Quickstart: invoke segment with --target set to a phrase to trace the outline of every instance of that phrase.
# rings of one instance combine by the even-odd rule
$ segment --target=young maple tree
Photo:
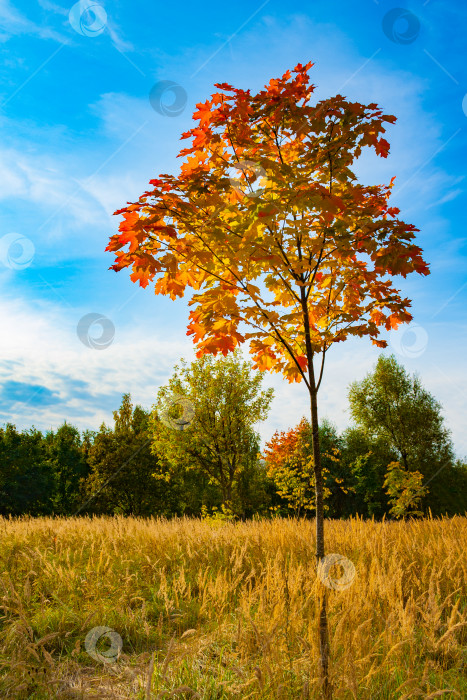
[[[397,461],[393,461],[388,466],[386,476],[383,486],[388,488],[386,492],[390,497],[390,503],[392,506],[389,512],[397,518],[401,517],[405,519],[405,515],[418,516],[423,516],[423,512],[417,509],[423,497],[428,491],[427,486],[421,486],[423,479],[423,475],[418,471],[409,471]]]
[[[309,455],[309,444],[305,442],[308,424],[303,417],[298,426],[287,431],[277,431],[266,445],[265,451],[267,468],[265,473],[273,480],[279,495],[287,500],[290,506],[294,508],[294,514],[299,518],[301,509],[312,510],[316,508],[315,495],[315,489],[313,465],[313,457]],[[323,502],[331,493],[330,489],[323,485]],[[324,476],[328,471],[324,466],[322,470]],[[324,511],[328,509],[328,505],[323,505]],[[327,453],[323,456],[334,458]]]
[[[203,292],[192,296],[187,335],[193,335],[198,358],[207,353],[227,353],[246,340],[252,339],[248,350],[255,360],[254,369],[280,371],[291,382],[304,380],[310,395],[313,456],[316,496],[316,554],[318,567],[324,554],[323,483],[319,444],[317,396],[322,377],[326,353],[331,345],[352,336],[368,335],[379,348],[388,344],[377,338],[382,325],[388,330],[412,319],[409,299],[402,297],[389,278],[410,273],[430,274],[419,247],[413,244],[415,227],[398,219],[399,210],[388,202],[395,177],[388,185],[363,186],[349,168],[365,146],[372,147],[379,156],[387,158],[390,144],[382,137],[385,123],[395,123],[396,117],[383,114],[376,104],[362,105],[340,95],[310,104],[315,86],[309,83],[310,62],[269,82],[256,96],[225,83],[215,84],[219,90],[193,114],[199,125],[181,135],[183,139],[193,138],[192,147],[181,150],[178,157],[188,156],[177,177],[164,174],[149,182],[153,186],[136,201],[114,213],[124,215],[117,234],[112,236],[106,250],[116,251],[115,271],[132,266],[131,279],[144,287],[160,273],[154,293],[182,297],[187,286]],[[325,587],[320,588],[318,640],[324,697],[333,696],[328,674],[328,638]],[[262,276],[271,300],[252,282]],[[243,335],[237,330],[241,321],[257,330]],[[228,176],[233,170],[242,174],[235,180]],[[313,364],[321,355],[321,367]],[[253,190],[254,181],[263,188]]]

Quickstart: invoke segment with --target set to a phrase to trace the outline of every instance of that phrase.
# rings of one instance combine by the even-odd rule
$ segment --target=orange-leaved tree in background
[[[151,187],[138,200],[115,213],[123,215],[118,234],[112,236],[106,250],[116,251],[115,271],[132,266],[131,279],[144,287],[158,275],[154,293],[182,297],[187,286],[203,292],[193,295],[187,334],[192,334],[198,358],[207,353],[227,353],[251,337],[249,351],[255,361],[254,369],[280,371],[292,382],[304,380],[310,395],[316,503],[316,555],[318,567],[324,556],[323,482],[319,443],[317,396],[322,377],[326,352],[333,343],[344,341],[347,337],[368,335],[377,347],[387,347],[386,341],[377,339],[382,325],[388,330],[412,319],[409,299],[402,298],[389,277],[414,272],[430,274],[419,247],[413,244],[415,227],[396,218],[400,210],[388,204],[394,177],[388,185],[360,185],[350,167],[365,146],[372,147],[379,156],[387,157],[389,148],[383,123],[395,123],[396,117],[383,114],[376,104],[363,105],[338,95],[311,105],[314,86],[309,83],[310,62],[271,80],[256,96],[225,83],[215,84],[219,90],[192,115],[199,124],[181,136],[194,139],[191,147],[180,150],[179,157],[187,156],[177,177],[164,174],[150,181]],[[318,584],[320,668],[324,698],[333,697],[328,670],[329,652],[325,586]],[[254,328],[255,332],[241,334],[237,328],[241,321]],[[253,281],[261,276],[270,298]],[[315,357],[321,356],[321,366],[315,369]],[[242,173],[235,181],[231,172]],[[253,182],[263,187],[254,190]]]
[[[299,424],[286,432],[277,430],[265,447],[266,474],[273,480],[279,495],[287,500],[289,505],[294,508],[294,515],[299,517],[302,508],[306,510],[312,510],[316,508],[315,487],[313,457],[310,453],[309,443],[305,442],[309,426],[303,417]],[[331,493],[330,489],[323,485],[323,502]],[[330,471],[323,467],[322,471],[323,476]],[[325,454],[324,456],[336,459],[334,455]],[[324,505],[324,510],[328,510],[328,506]]]

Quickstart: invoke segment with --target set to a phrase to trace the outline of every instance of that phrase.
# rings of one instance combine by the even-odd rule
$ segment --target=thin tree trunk
[[[316,508],[316,556],[317,568],[324,555],[324,519],[323,496],[323,480],[319,439],[319,429],[317,405],[317,394],[316,390],[311,393],[311,412],[312,440],[314,467]],[[329,639],[326,604],[327,600],[327,589],[320,581],[318,584],[320,592],[318,603],[319,614],[318,627],[318,636],[320,655],[320,674],[322,683],[323,699],[332,700],[332,687],[329,680]]]
[[[324,518],[323,495],[323,480],[319,436],[319,430],[317,400],[317,391],[313,360],[314,352],[311,344],[309,319],[304,287],[301,287],[300,292],[304,318],[305,339],[309,381],[309,388],[311,403],[311,418],[313,458],[315,481],[316,519],[316,562],[318,567],[324,556]],[[320,674],[322,686],[322,695],[325,700],[332,700],[332,686],[329,679],[329,641],[326,605],[327,599],[327,589],[319,579],[317,583],[319,592],[318,603],[319,616],[318,621],[318,638],[320,654]]]

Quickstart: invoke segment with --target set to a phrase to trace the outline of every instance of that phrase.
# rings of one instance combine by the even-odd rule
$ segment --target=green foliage
[[[47,459],[42,433],[34,428],[19,433],[13,424],[8,423],[5,428],[0,428],[0,515],[19,515],[23,514],[38,515],[50,514],[53,508],[52,501],[54,485],[54,475],[50,464]]]
[[[454,454],[449,430],[445,428],[440,405],[422,386],[418,376],[411,377],[393,356],[380,355],[373,373],[368,374],[361,382],[352,382],[348,395],[352,417],[363,432],[371,439],[384,439],[405,469],[410,472],[419,471],[430,486],[422,500],[421,507],[425,513],[429,507],[434,515],[445,513],[461,512],[466,497],[462,496],[463,502],[456,507],[449,497],[445,484],[459,479],[454,463]]]
[[[89,510],[96,513],[107,513],[142,516],[155,514],[168,515],[174,506],[172,489],[152,479],[152,474],[157,465],[157,460],[150,450],[150,441],[147,431],[148,413],[138,405],[133,411],[130,394],[124,394],[120,410],[113,412],[114,428],[109,428],[103,423],[88,450],[88,461],[90,473],[85,486],[87,499],[92,499]]]
[[[261,372],[250,377],[251,363],[241,361],[238,349],[228,357],[214,361],[211,355],[203,357],[181,371],[186,387],[182,382],[176,364],[174,376],[169,380],[169,386],[159,388],[158,401],[149,420],[149,431],[152,441],[151,448],[154,454],[160,455],[162,459],[155,473],[155,478],[169,482],[175,477],[193,471],[206,477],[209,484],[217,486],[220,490],[223,503],[231,502],[237,515],[245,511],[242,498],[251,498],[245,483],[241,481],[241,474],[252,470],[259,450],[259,438],[251,427],[260,420],[265,420],[274,391],[270,389],[258,394],[262,380]],[[171,399],[181,395],[190,401],[195,413],[190,422],[181,431],[165,425],[159,414],[165,409],[169,418],[181,420],[182,411],[180,405],[170,405]]]
[[[53,510],[55,514],[63,515],[71,513],[81,504],[80,491],[80,486],[87,476],[89,471],[85,449],[82,443],[79,430],[65,422],[55,433],[52,431],[48,432],[45,438],[45,449],[48,462],[53,472],[55,481],[52,498]]]
[[[347,516],[348,505],[355,491],[351,473],[343,457],[345,442],[339,435],[336,427],[329,419],[323,418],[319,427],[319,440],[324,479],[325,497],[325,508],[328,517],[336,518]],[[308,455],[312,456],[312,432],[310,424],[306,420],[307,430],[307,445]]]
[[[392,506],[389,512],[397,518],[404,517],[409,514],[412,516],[424,514],[416,508],[427,491],[427,487],[422,485],[423,475],[419,472],[410,472],[402,467],[399,462],[395,461],[389,464],[384,484],[390,497],[390,502]]]
[[[342,435],[341,464],[351,486],[351,496],[343,505],[343,515],[347,517],[358,514],[367,517],[381,518],[388,510],[388,498],[383,489],[383,484],[388,463],[396,459],[396,452],[389,447],[386,440],[380,437],[371,437],[363,429],[353,427],[345,430]]]
[[[228,502],[225,505],[224,502],[221,506],[221,511],[219,512],[216,506],[213,507],[210,515],[207,508],[204,504],[201,509],[201,519],[211,524],[215,524],[226,522],[232,522],[237,518],[232,508],[232,504]]]
[[[324,507],[329,518],[348,517],[357,513],[364,515],[372,514],[371,506],[375,506],[374,497],[375,491],[382,492],[382,480],[386,463],[384,462],[381,478],[376,485],[371,483],[371,471],[364,470],[360,478],[358,469],[362,455],[369,451],[371,445],[359,431],[346,431],[340,437],[335,425],[326,418],[319,424],[319,440],[324,480],[323,489],[325,500]],[[286,505],[285,512],[291,508],[295,516],[299,517],[314,509],[314,482],[311,427],[307,418],[302,418],[301,424],[281,438],[273,438],[269,458],[271,478],[282,501]],[[366,501],[367,490],[370,483],[374,488]],[[283,508],[278,504],[272,509],[277,512],[282,512]],[[278,456],[274,459],[274,448]]]
[[[209,354],[178,375],[177,368],[167,387],[160,387],[158,408],[178,393],[191,401],[196,413],[180,431],[166,426],[155,409],[151,412],[132,404],[130,394],[123,394],[120,409],[113,412],[114,428],[102,425],[99,431],[82,432],[67,422],[45,435],[33,428],[20,432],[10,423],[0,429],[0,515],[71,515],[79,513],[203,517],[217,520],[296,516],[311,517],[314,506],[314,481],[311,426],[306,419],[279,441],[274,478],[269,474],[266,461],[260,459],[260,436],[252,429],[256,421],[265,419],[274,390],[259,393],[262,375],[251,377],[249,363],[240,363],[239,351],[215,362]],[[349,393],[352,415],[358,423],[339,434],[336,427],[325,418],[319,425],[319,442],[324,477],[325,507],[329,518],[347,518],[357,515],[380,519],[386,514],[397,518],[426,513],[429,506],[433,515],[467,514],[467,463],[454,458],[448,431],[444,428],[439,404],[392,358],[381,356],[373,374],[351,385]],[[177,403],[169,408],[167,416],[179,421],[183,409]]]

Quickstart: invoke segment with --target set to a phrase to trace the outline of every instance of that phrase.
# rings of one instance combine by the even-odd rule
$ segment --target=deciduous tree
[[[84,511],[141,516],[170,514],[173,495],[169,486],[156,482],[151,476],[158,463],[157,458],[150,452],[150,441],[147,429],[149,413],[139,406],[133,407],[130,394],[123,394],[121,408],[113,413],[115,427],[111,428],[103,423],[88,449],[89,476],[86,482],[86,499],[83,504]]]
[[[33,516],[51,514],[53,510],[52,500],[54,488],[54,475],[46,456],[45,444],[42,433],[33,427],[20,433],[13,424],[7,423],[5,428],[0,428],[0,514],[14,516],[28,514]]]
[[[382,436],[371,436],[361,428],[355,427],[349,427],[341,434],[341,462],[344,471],[348,476],[352,490],[352,497],[347,501],[343,514],[346,517],[359,514],[360,516],[381,518],[389,509],[388,497],[384,490],[383,485],[388,465],[397,459],[397,451],[390,447],[386,439]]]
[[[391,508],[389,512],[397,518],[404,518],[408,515],[424,515],[417,508],[423,496],[428,490],[426,486],[422,486],[423,476],[419,471],[409,471],[396,461],[389,463],[386,476],[383,486],[387,488],[387,492],[390,497]]]
[[[313,458],[310,442],[306,442],[310,427],[308,421],[303,417],[298,426],[287,431],[277,431],[266,445],[265,452],[268,476],[273,479],[279,495],[287,501],[294,513],[294,517],[300,517],[301,512],[316,510],[316,506]],[[324,484],[323,501],[331,494],[331,490]],[[325,480],[330,471],[323,465],[323,475]],[[322,462],[324,458],[334,458],[334,455],[321,454]],[[324,505],[325,510],[329,509],[329,505]]]
[[[272,80],[257,95],[224,83],[216,84],[218,91],[192,114],[199,123],[181,137],[193,139],[191,147],[180,150],[179,157],[187,156],[178,176],[163,174],[149,182],[152,187],[115,214],[123,215],[119,233],[112,236],[107,250],[116,252],[115,271],[132,266],[131,279],[145,287],[158,275],[154,292],[182,298],[187,286],[201,292],[192,296],[188,332],[198,346],[197,356],[230,352],[240,343],[251,339],[249,350],[256,362],[254,369],[279,371],[291,382],[304,380],[310,396],[316,499],[316,565],[324,558],[323,477],[320,456],[317,396],[322,377],[326,353],[333,344],[352,336],[368,336],[378,347],[386,347],[386,341],[377,339],[382,325],[388,330],[412,319],[409,299],[402,297],[390,277],[416,272],[427,276],[429,270],[413,240],[418,229],[398,219],[399,209],[388,204],[394,177],[388,185],[362,185],[350,168],[367,145],[383,158],[389,153],[384,124],[396,122],[396,117],[387,115],[375,104],[364,105],[339,95],[311,104],[314,88],[309,81],[310,62]],[[330,698],[332,693],[328,672],[327,588],[321,586],[319,604],[320,664],[324,697]],[[238,328],[241,321],[254,328],[254,332],[242,334]],[[261,276],[271,299],[253,281]],[[232,169],[243,174],[234,182],[229,176]]]
[[[258,393],[263,378],[260,372],[250,377],[251,363],[240,361],[240,353],[236,350],[229,359],[223,357],[213,363],[212,356],[204,356],[191,364],[191,368],[182,370],[185,386],[179,376],[177,364],[168,387],[160,387],[157,401],[150,420],[150,431],[152,438],[152,450],[163,457],[163,465],[156,476],[168,480],[177,472],[193,470],[204,475],[220,488],[224,505],[233,507],[237,515],[242,515],[243,509],[238,490],[240,474],[246,469],[251,470],[256,462],[260,447],[260,438],[252,429],[253,425],[267,417],[267,412],[273,397],[273,388]],[[178,395],[186,398],[191,404],[192,416],[182,431],[161,421],[160,415]],[[174,403],[168,413],[169,418],[181,420],[182,408]]]
[[[384,439],[395,454],[395,461],[399,461],[405,471],[411,472],[420,471],[424,478],[424,483],[429,483],[429,489],[425,490],[420,506],[426,513],[429,507],[434,514],[441,514],[449,502],[447,483],[457,477],[454,452],[449,430],[445,427],[440,404],[422,385],[418,376],[410,376],[403,366],[398,363],[394,355],[388,356],[380,355],[374,369],[360,382],[356,381],[351,384],[349,391],[350,412],[357,425],[371,437]]]
[[[46,455],[54,476],[55,484],[53,491],[53,509],[55,514],[62,515],[71,515],[76,507],[81,503],[80,488],[82,481],[86,479],[89,470],[79,430],[66,422],[55,431],[49,431],[45,437]]]

